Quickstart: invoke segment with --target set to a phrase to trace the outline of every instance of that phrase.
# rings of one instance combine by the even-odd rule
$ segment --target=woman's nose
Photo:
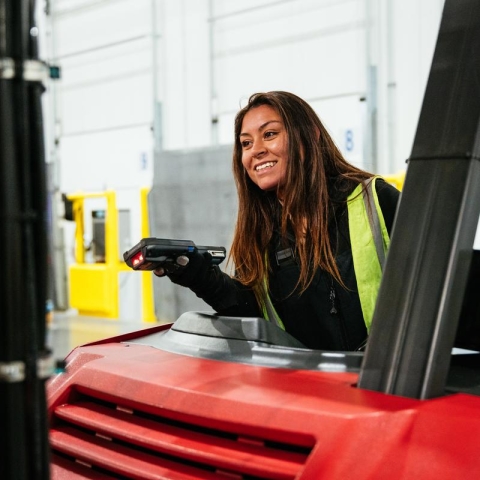
[[[263,143],[264,142],[255,142],[252,147],[252,152],[251,152],[253,157],[261,157],[266,151],[266,149]]]

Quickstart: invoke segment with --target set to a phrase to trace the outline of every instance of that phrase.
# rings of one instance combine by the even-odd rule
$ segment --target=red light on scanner
[[[137,254],[132,257],[132,263],[133,267],[137,266],[143,262],[144,260],[144,258],[142,252],[138,252]]]

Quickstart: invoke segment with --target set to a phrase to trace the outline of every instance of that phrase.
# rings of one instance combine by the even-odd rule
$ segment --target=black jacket
[[[342,278],[347,288],[343,287],[324,271],[318,269],[312,283],[304,293],[299,295],[295,288],[299,275],[299,267],[293,258],[284,258],[285,240],[277,233],[272,240],[269,252],[269,261],[273,271],[269,277],[270,297],[287,331],[309,348],[331,350],[356,350],[368,338],[360,303],[353,264],[348,223],[348,212],[344,201],[343,207],[337,210],[332,234],[336,237],[332,244],[336,245],[335,259]],[[237,316],[262,316],[252,291],[214,267],[215,281],[210,283],[209,291],[195,292],[222,315]],[[376,183],[377,194],[388,232],[391,232],[399,195],[399,191],[379,178]],[[294,253],[296,247],[290,237],[288,245]]]

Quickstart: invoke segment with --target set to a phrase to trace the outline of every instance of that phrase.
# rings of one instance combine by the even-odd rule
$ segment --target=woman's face
[[[250,179],[263,190],[273,190],[281,187],[284,182],[288,158],[288,142],[287,133],[283,121],[275,109],[267,105],[261,105],[247,112],[243,120],[239,138],[242,148],[242,163]]]

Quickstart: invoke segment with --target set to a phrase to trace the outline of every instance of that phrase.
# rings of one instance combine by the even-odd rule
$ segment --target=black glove
[[[255,297],[251,289],[245,287],[239,282],[220,270],[218,266],[211,264],[211,257],[209,253],[202,254],[197,253],[187,256],[181,256],[167,263],[162,267],[153,272],[158,276],[168,276],[173,283],[189,288],[200,298],[212,307],[218,313],[229,316],[261,316]]]
[[[190,259],[187,255],[181,255],[175,258],[169,258],[163,262],[161,267],[156,268],[153,272],[156,276],[161,277],[168,275],[175,274],[176,271],[179,276],[184,271],[185,267],[190,263]]]
[[[222,310],[236,304],[237,300],[236,296],[237,288],[234,280],[226,274],[222,272],[218,266],[212,265],[211,260],[211,256],[206,251],[203,255],[197,252],[187,256],[183,255],[165,263],[162,267],[154,270],[154,274],[159,277],[166,276],[174,283],[191,289],[194,293],[217,311]]]
[[[182,255],[176,258],[168,261],[160,268],[155,270],[154,273],[158,276],[163,276],[167,275],[173,283],[189,288],[195,291],[198,284],[202,282],[209,269],[213,268],[211,264],[211,257],[209,253],[201,254],[197,252],[188,256]]]

